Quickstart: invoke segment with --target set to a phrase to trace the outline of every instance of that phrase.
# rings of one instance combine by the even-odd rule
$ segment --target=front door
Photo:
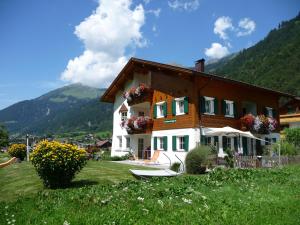
[[[139,138],[138,141],[138,158],[140,159],[144,159],[144,139],[143,138]]]

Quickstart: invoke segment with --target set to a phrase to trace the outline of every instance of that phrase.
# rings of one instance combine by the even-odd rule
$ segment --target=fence
[[[279,157],[277,156],[235,156],[235,167],[240,168],[271,168],[279,166]],[[284,165],[300,163],[300,155],[295,155],[297,156],[281,156],[280,159],[280,165]]]

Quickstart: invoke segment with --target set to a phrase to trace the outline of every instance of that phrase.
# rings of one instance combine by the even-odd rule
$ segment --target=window
[[[120,136],[118,137],[117,137],[119,145],[119,148],[122,148],[122,137]]]
[[[180,98],[175,98],[172,102],[172,114],[175,115],[180,115],[187,114],[188,112],[188,97],[182,97]]]
[[[230,137],[226,137],[227,139],[227,144],[226,148],[229,149],[231,149],[231,138]]]
[[[165,111],[165,107],[163,106],[165,106],[165,102],[161,102],[156,104],[157,110],[157,118],[161,118],[165,116],[165,112],[163,111]]]
[[[127,120],[127,112],[121,112],[121,121],[123,121]]]
[[[265,113],[267,117],[273,117],[273,109],[270,107],[266,107],[265,109]]]
[[[215,113],[214,104],[214,98],[208,97],[204,97],[205,103],[205,112],[203,113],[209,114],[213,114]]]
[[[182,136],[180,137],[178,137],[178,149],[180,150],[184,150],[184,137]]]
[[[186,136],[173,136],[172,139],[172,147],[173,151],[178,151],[176,150],[183,151],[181,150],[188,151],[189,149],[189,135],[184,135]]]
[[[140,111],[138,114],[139,118],[141,116],[143,116],[146,114],[144,112]]]
[[[157,138],[158,142],[158,149],[164,149],[164,142],[162,137],[158,137],[160,138]]]
[[[233,101],[225,100],[224,103],[225,101],[224,105],[225,103],[225,116],[230,117],[234,117],[234,103]]]
[[[126,148],[129,149],[130,147],[130,137],[127,137],[126,140]]]

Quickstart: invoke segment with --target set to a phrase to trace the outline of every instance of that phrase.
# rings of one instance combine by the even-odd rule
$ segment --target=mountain
[[[52,133],[59,134],[80,131],[92,132],[99,131],[110,131],[112,128],[112,114],[113,106],[110,104],[100,102],[99,98],[106,90],[89,87],[79,84],[74,84],[54,90],[35,99],[23,101],[19,102],[0,111],[0,121],[6,125],[11,134],[24,134],[28,133],[37,135],[54,134]]]
[[[238,53],[224,58],[217,62],[211,64],[206,67],[206,72],[216,73],[222,76],[277,90],[300,96],[300,12],[298,16],[288,21],[285,21],[279,24],[278,28],[271,30],[267,36],[267,37],[253,46]]]

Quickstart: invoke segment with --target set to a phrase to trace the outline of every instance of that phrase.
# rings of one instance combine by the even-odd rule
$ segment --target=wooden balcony
[[[123,96],[127,101],[128,105],[130,106],[148,101],[149,102],[151,102],[152,101],[153,91],[150,87],[145,86],[144,84],[140,84],[139,86],[135,87],[133,87],[124,93]]]

